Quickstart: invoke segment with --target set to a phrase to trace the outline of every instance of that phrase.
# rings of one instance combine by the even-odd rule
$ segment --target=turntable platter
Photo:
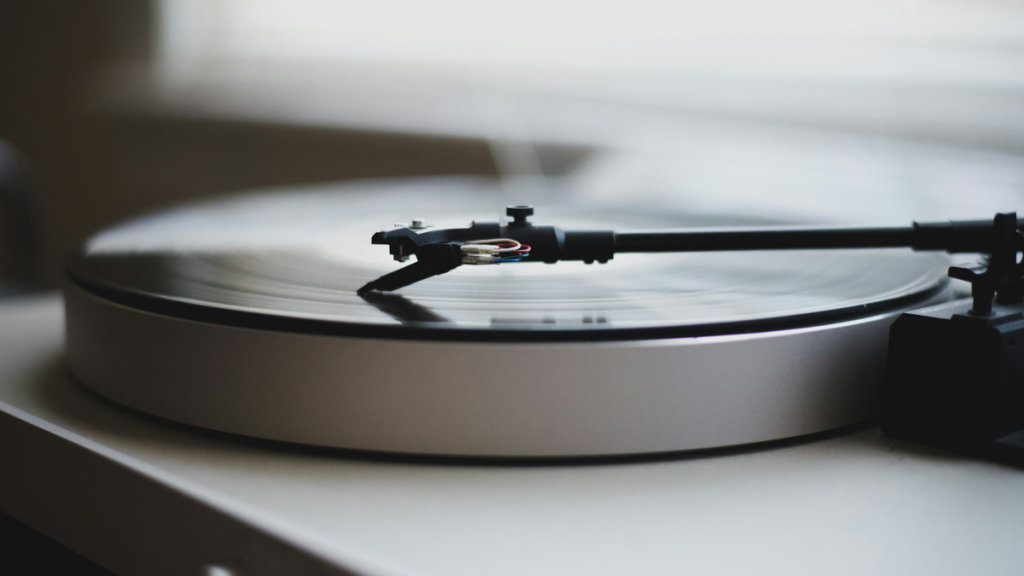
[[[368,242],[374,232],[417,217],[441,227],[467,226],[472,219],[492,218],[506,202],[498,186],[471,179],[437,179],[353,184],[242,195],[189,206],[127,222],[91,237],[69,258],[66,294],[69,360],[73,371],[90,388],[130,407],[181,422],[256,437],[352,449],[465,456],[590,456],[685,450],[763,441],[836,428],[875,416],[888,326],[900,311],[947,298],[944,257],[893,250],[869,250],[619,255],[605,266],[577,263],[466,266],[389,294],[357,295],[357,287],[397,267],[384,247]],[[764,224],[759,222],[627,209],[586,210],[558,203],[538,208],[539,217],[567,226],[606,226],[623,229]]]

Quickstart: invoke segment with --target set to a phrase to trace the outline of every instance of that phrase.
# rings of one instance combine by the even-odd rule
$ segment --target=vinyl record
[[[439,227],[465,227],[474,219],[497,220],[503,198],[498,187],[442,180],[418,185],[415,189],[254,195],[184,208],[137,220],[96,235],[70,261],[69,272],[73,280],[116,301],[175,316],[269,329],[382,337],[526,341],[542,339],[579,340],[673,337],[772,329],[862,315],[925,297],[943,287],[943,257],[914,254],[906,250],[876,250],[621,254],[605,265],[523,263],[464,267],[389,294],[357,295],[356,290],[365,283],[404,264],[392,261],[385,246],[369,244],[372,233],[418,216]],[[624,229],[699,227],[752,224],[750,220],[701,217],[620,209],[585,209],[557,205],[538,208],[538,222],[546,219],[564,228],[596,226]]]

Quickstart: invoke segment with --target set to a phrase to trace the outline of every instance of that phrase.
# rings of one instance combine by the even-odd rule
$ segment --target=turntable
[[[120,404],[170,420],[234,434],[311,445],[394,453],[489,457],[560,457],[660,453],[754,443],[826,431],[877,418],[889,326],[900,312],[949,299],[945,257],[902,249],[620,253],[605,265],[574,261],[550,265],[467,266],[396,291],[359,290],[377,277],[403,268],[369,240],[376,231],[416,218],[414,237],[462,226],[501,207],[500,189],[479,182],[437,181],[434,190],[387,188],[360,193],[317,192],[242,196],[178,209],[129,222],[90,238],[69,260],[66,294],[69,364],[83,384]],[[694,228],[755,224],[646,211],[586,211],[558,205],[538,209],[538,215],[571,230]],[[532,259],[550,260],[536,240]],[[576,236],[558,229],[569,252]],[[610,254],[583,255],[575,260],[609,260]],[[427,265],[423,251],[410,269]]]

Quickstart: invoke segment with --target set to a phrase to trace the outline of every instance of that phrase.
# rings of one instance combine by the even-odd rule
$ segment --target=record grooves
[[[398,294],[373,294],[363,297],[368,303],[400,321],[402,325],[392,326],[369,325],[238,311],[163,298],[144,293],[116,288],[97,281],[91,281],[76,270],[77,255],[71,259],[67,271],[68,279],[87,291],[118,304],[138,310],[185,320],[251,329],[333,336],[353,336],[368,338],[452,341],[525,342],[580,342],[679,338],[751,333],[795,329],[853,320],[879,314],[916,307],[938,296],[947,288],[948,279],[937,278],[933,287],[889,300],[874,302],[848,308],[771,319],[666,327],[622,328],[607,326],[598,330],[546,329],[543,322],[539,323],[542,328],[518,329],[514,326],[496,326],[486,329],[469,328],[452,325],[446,318]]]

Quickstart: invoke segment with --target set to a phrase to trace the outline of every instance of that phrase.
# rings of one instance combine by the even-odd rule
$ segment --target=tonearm
[[[973,311],[978,314],[990,313],[994,297],[1001,305],[1021,302],[1024,291],[1024,264],[1017,263],[1017,253],[1024,251],[1024,237],[1019,230],[1015,213],[998,214],[992,221],[957,221],[918,223],[903,227],[856,228],[789,228],[683,229],[620,231],[609,229],[563,229],[556,226],[533,224],[528,218],[534,214],[531,206],[509,206],[506,211],[511,220],[506,224],[495,222],[473,222],[469,228],[433,229],[421,226],[403,226],[373,234],[372,243],[389,245],[391,255],[400,262],[415,256],[416,262],[366,284],[358,292],[392,291],[466,265],[483,265],[540,262],[576,261],[606,263],[618,253],[881,248],[907,247],[917,251],[944,251],[950,253],[984,253],[990,255],[986,266],[952,266],[949,275],[972,283],[974,299]]]

